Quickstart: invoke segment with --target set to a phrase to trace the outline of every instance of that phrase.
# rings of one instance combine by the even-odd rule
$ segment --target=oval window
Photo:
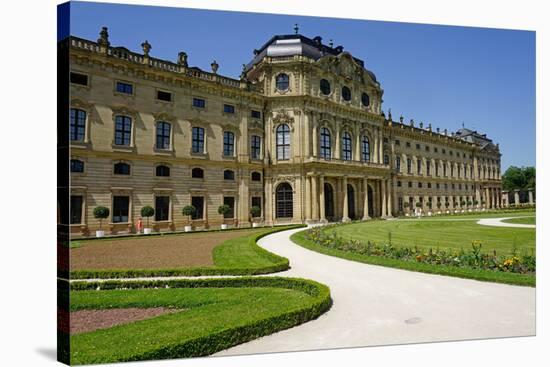
[[[362,104],[366,107],[368,107],[370,103],[370,99],[368,94],[367,93],[363,93],[362,96],[361,101],[362,99]]]
[[[287,74],[281,73],[276,76],[276,87],[279,91],[283,91],[288,90],[289,86],[289,77]]]
[[[342,98],[346,101],[350,101],[351,99],[351,91],[347,86],[343,86],[345,87],[342,87]]]
[[[320,82],[320,89],[322,94],[325,95],[329,95],[331,92],[331,86],[329,81],[325,79],[321,79]]]

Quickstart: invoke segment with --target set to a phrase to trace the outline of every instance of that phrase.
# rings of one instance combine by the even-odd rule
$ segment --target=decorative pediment
[[[273,123],[276,124],[286,123],[289,124],[293,124],[294,120],[294,117],[290,116],[287,111],[282,110],[278,112],[277,112],[275,116],[273,118]]]
[[[89,111],[92,109],[93,105],[94,104],[89,103],[77,98],[73,98],[70,103],[71,107]]]
[[[138,111],[130,108],[126,106],[111,106],[111,108],[113,112],[114,115],[128,115],[134,117],[135,117],[138,115]]]
[[[164,112],[156,112],[158,113],[153,113],[153,116],[156,121],[161,121],[174,122],[178,119],[176,117],[168,113]]]

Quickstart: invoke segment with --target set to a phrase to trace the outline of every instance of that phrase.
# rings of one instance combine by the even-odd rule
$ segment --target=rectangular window
[[[410,174],[412,173],[412,162],[410,158],[407,158],[407,173]]]
[[[225,131],[223,134],[223,155],[227,157],[231,157],[234,156],[234,134],[231,132]]]
[[[85,137],[86,112],[82,110],[71,108],[70,111],[70,141],[84,141]]]
[[[205,99],[199,98],[193,98],[193,102],[192,103],[193,107],[201,108],[205,108]]]
[[[399,171],[400,171],[400,157],[398,157],[400,156],[396,157],[396,170]]]
[[[397,181],[397,187],[401,187],[402,186],[402,182],[401,181]]]
[[[390,161],[389,155],[385,154],[387,155],[384,155],[384,163],[385,165],[389,165],[389,161]]]
[[[408,183],[408,187],[411,188],[412,188],[412,183],[410,180]]]
[[[430,182],[428,183],[427,184],[427,188],[432,188],[432,184]]]
[[[233,197],[224,197],[223,200],[224,205],[226,205],[230,207],[231,209],[229,212],[224,214],[224,218],[227,219],[229,219],[234,218],[234,214],[235,210],[234,205],[235,207],[235,198]]]
[[[417,159],[417,174],[422,174],[422,163],[421,159]]]
[[[383,140],[384,143],[388,143],[389,141],[387,137],[384,137]]]
[[[192,152],[195,153],[203,153],[204,151],[204,129],[199,127],[193,127],[192,130]]]
[[[155,221],[165,221],[169,220],[170,198],[169,196],[156,196],[155,199]]]
[[[440,184],[438,183],[436,183],[436,189],[440,189]]]
[[[406,142],[406,147],[410,147],[409,148],[411,147],[411,143],[410,142]]]
[[[119,115],[115,119],[115,145],[121,145],[130,146],[131,141],[132,121],[131,117]]]
[[[261,119],[261,112],[256,110],[251,110],[251,117],[257,119]]]
[[[261,138],[260,136],[252,135],[251,138],[251,158],[254,159],[260,159],[261,157]]]
[[[446,177],[447,175],[447,164],[443,164],[443,176]]]
[[[416,149],[420,149],[420,144],[416,144]]]
[[[116,82],[116,91],[120,93],[129,94],[133,94],[133,85],[128,83],[122,82]]]
[[[88,84],[88,77],[87,75],[74,72],[71,72],[70,75],[70,82],[74,84],[77,84],[87,86]]]
[[[400,140],[395,140],[395,144],[396,146],[400,146]]]
[[[195,196],[191,198],[191,205],[195,207],[196,208],[196,212],[195,213],[192,217],[193,220],[201,219],[203,218],[204,204],[204,198],[201,196]]]
[[[224,104],[224,105],[223,109],[224,113],[234,114],[235,112],[235,106],[228,104]]]
[[[399,197],[398,200],[398,209],[399,211],[403,211],[403,197]]]
[[[70,224],[78,224],[82,223],[82,213],[83,197],[79,195],[71,195],[70,202]]]
[[[422,188],[422,182],[418,182],[418,188]]]
[[[170,149],[170,139],[171,127],[170,123],[159,121],[158,123],[157,121],[156,142],[156,148],[159,149],[166,150]]]
[[[113,204],[112,223],[127,223],[129,218],[129,196],[113,196]]]
[[[438,152],[438,148],[436,146],[434,149],[435,154],[436,153]]]
[[[430,151],[430,147],[428,146],[426,146],[425,149],[425,151],[429,152]]]
[[[260,208],[260,215],[258,216],[261,216],[262,202],[262,198],[260,197],[252,197],[251,200],[251,206],[253,207],[255,206]]]
[[[429,177],[430,175],[431,167],[431,163],[432,162],[428,161],[426,163],[426,168],[427,168],[426,173]]]
[[[438,176],[439,176],[439,165],[436,161],[435,168],[435,175]]]
[[[157,99],[163,101],[171,102],[172,100],[172,93],[164,91],[157,90]]]

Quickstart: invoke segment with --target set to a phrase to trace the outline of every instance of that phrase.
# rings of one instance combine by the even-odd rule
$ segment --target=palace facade
[[[102,225],[112,233],[133,232],[142,207],[151,206],[156,210],[150,224],[156,231],[179,230],[190,221],[197,228],[206,228],[225,223],[246,228],[255,220],[271,224],[355,220],[394,216],[420,209],[425,213],[443,211],[501,207],[502,202],[499,147],[483,134],[463,128],[455,132],[441,131],[428,124],[404,121],[381,112],[383,90],[374,73],[366,69],[364,62],[338,46],[323,44],[321,37],[310,38],[297,34],[275,36],[254,52],[252,61],[244,65],[240,80],[218,75],[219,65],[214,61],[209,72],[189,66],[186,52],[179,52],[175,63],[150,56],[152,46],[145,40],[140,53],[110,45],[107,28],[103,28],[96,42],[75,37],[62,41],[59,47],[68,51],[70,67],[70,220],[72,233],[87,235],[100,225],[93,215],[94,207],[104,206],[110,209],[110,216]],[[182,207],[194,205],[198,211],[190,219],[182,214]],[[222,203],[232,208],[228,214],[217,214]],[[261,208],[259,217],[253,218],[250,211],[253,206]]]

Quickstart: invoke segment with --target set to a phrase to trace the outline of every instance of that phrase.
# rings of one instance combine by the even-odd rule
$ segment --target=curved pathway
[[[536,228],[536,225],[527,224],[511,223],[506,223],[502,221],[504,220],[516,218],[519,218],[517,217],[506,217],[504,218],[490,218],[480,219],[477,223],[477,224],[489,226],[505,227],[522,228]]]
[[[301,277],[316,280],[329,286],[334,303],[332,309],[317,319],[302,325],[251,341],[220,352],[214,355],[229,355],[381,345],[535,335],[535,288],[530,288],[433,275],[363,264],[321,254],[303,248],[290,241],[290,235],[303,229],[298,229],[268,235],[257,242],[265,249],[290,259],[292,269],[274,275]]]

